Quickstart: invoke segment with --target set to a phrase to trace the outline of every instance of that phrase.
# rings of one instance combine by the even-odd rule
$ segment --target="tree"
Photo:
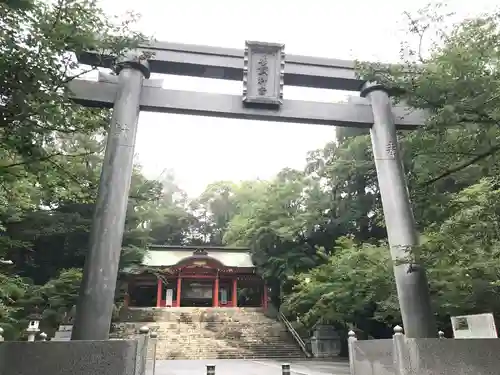
[[[144,41],[145,37],[130,28],[134,16],[120,23],[108,16],[92,0],[62,0],[47,3],[40,0],[10,1],[0,3],[0,159],[0,258],[2,262],[0,302],[1,309],[0,324],[12,328],[7,334],[15,337],[15,326],[24,310],[19,310],[21,299],[30,298],[26,291],[34,292],[33,282],[57,284],[57,280],[63,283],[68,273],[60,273],[64,269],[82,266],[102,158],[103,133],[109,122],[109,111],[86,108],[71,102],[67,83],[96,67],[79,67],[75,56],[86,50],[109,51],[116,56]],[[137,259],[130,245],[138,242],[128,238],[125,246],[125,257]],[[139,219],[129,215],[129,231],[137,228]],[[150,186],[141,196],[154,195],[154,186]],[[12,261],[14,265],[6,267],[4,261]],[[149,185],[142,177],[141,184]],[[77,279],[78,272],[70,274]]]
[[[308,270],[318,264],[322,258],[321,251],[308,241],[309,237],[315,228],[310,223],[318,213],[308,211],[308,202],[313,199],[318,191],[318,185],[307,179],[303,172],[287,169],[281,172],[275,180],[262,186],[252,200],[240,207],[240,213],[233,217],[226,231],[224,240],[227,244],[250,247],[254,261],[260,272],[271,287],[272,297],[276,304],[280,304],[284,288],[290,288],[289,282],[292,275],[298,272]]]
[[[297,283],[293,293],[289,294],[283,307],[284,311],[291,312],[299,316],[302,322],[309,326],[319,321],[326,323],[335,323],[348,328],[356,327],[373,334],[376,329],[381,329],[376,325],[377,321],[387,322],[398,321],[399,315],[393,275],[389,252],[385,243],[377,245],[357,243],[351,239],[345,237],[339,239],[335,250],[327,262],[305,273],[296,276]]]
[[[497,223],[500,215],[499,198],[500,191],[497,179],[486,179],[453,195],[450,210],[454,213],[434,231],[428,231],[425,235],[426,240],[421,247],[421,256],[428,269],[433,305],[442,329],[450,328],[450,316],[464,314],[482,313],[486,311],[500,312],[500,285],[498,278],[500,267],[498,263],[500,238]],[[337,249],[327,262],[308,272],[296,276],[297,283],[293,291],[286,299],[284,310],[300,316],[303,322],[310,325],[318,321],[332,322],[350,327],[355,327],[369,333],[390,336],[391,331],[384,328],[383,324],[401,324],[389,252],[385,243],[378,245],[356,243],[351,239],[344,238],[338,241]]]
[[[199,240],[199,234],[197,230],[199,221],[195,214],[190,209],[186,193],[176,184],[174,175],[170,173],[165,176],[161,184],[162,188],[159,199],[151,209],[149,216],[150,221],[147,225],[150,230],[149,235],[150,242],[154,244],[167,245],[177,245],[195,243]]]
[[[430,267],[430,277],[433,288],[433,299],[435,306],[435,310],[444,321],[451,315],[470,313],[480,313],[492,311],[498,313],[500,309],[500,285],[498,278],[500,271],[500,265],[498,261],[500,254],[500,232],[497,224],[500,218],[500,207],[499,203],[500,187],[498,177],[482,179],[479,183],[470,186],[453,195],[450,206],[452,213],[449,218],[426,233],[426,241],[422,247],[422,257]]]
[[[487,175],[495,175],[497,171],[495,154],[498,150],[497,140],[499,136],[498,125],[500,118],[499,107],[500,101],[498,80],[500,76],[499,51],[498,43],[500,38],[498,27],[500,19],[500,12],[462,21],[450,30],[440,28],[444,18],[426,9],[420,12],[418,19],[410,18],[410,32],[414,34],[421,40],[425,37],[425,30],[439,29],[434,46],[428,53],[408,47],[402,48],[404,60],[402,64],[388,68],[379,64],[360,64],[362,74],[369,79],[378,81],[391,88],[398,88],[394,92],[395,101],[402,101],[414,108],[427,110],[430,116],[427,126],[406,136],[413,147],[410,152],[413,160],[412,177],[419,181],[421,187],[432,187],[437,192],[441,189],[459,189]]]
[[[218,181],[207,186],[204,192],[191,204],[191,208],[197,215],[199,219],[200,233],[205,239],[205,241],[215,245],[221,245],[228,224],[237,212],[237,205],[235,193],[236,186],[232,182],[224,181]]]
[[[498,166],[496,160],[498,131],[499,65],[499,13],[462,21],[448,31],[440,31],[438,43],[427,54],[407,48],[403,49],[404,60],[402,65],[389,67],[379,64],[359,64],[363,77],[380,82],[393,89],[395,101],[403,101],[415,108],[427,110],[430,114],[429,122],[423,129],[400,135],[403,157],[419,227],[425,240],[420,249],[420,255],[428,270],[433,301],[442,327],[449,326],[449,314],[491,311],[498,312],[497,266],[493,264],[497,256],[496,203]],[[399,320],[393,292],[388,289],[387,281],[392,273],[389,266],[388,250],[383,251],[385,245],[369,244],[357,230],[366,218],[362,216],[354,217],[349,230],[351,241],[347,248],[345,240],[340,242],[341,248],[334,251],[328,263],[297,277],[298,284],[293,293],[287,296],[285,307],[310,323],[321,318],[344,324],[349,323],[373,331],[367,321],[393,322]],[[338,172],[329,176],[328,181],[338,181],[339,194],[346,197],[349,205],[356,204],[357,197],[352,195],[349,181],[367,181],[366,177],[357,175],[373,176],[373,168],[367,159],[365,171],[360,163],[347,175]],[[419,20],[410,19],[410,31],[423,39],[425,30],[437,29],[443,18],[436,15],[422,12]],[[366,149],[370,148],[363,134],[343,135],[339,146],[349,149],[346,159],[358,162],[355,145],[363,141]],[[375,224],[383,226],[378,203],[376,199],[361,206]],[[319,171],[338,166],[333,157],[326,163],[312,163],[312,167]],[[371,185],[364,183],[364,195],[377,194],[376,181]],[[332,148],[331,155],[340,159],[341,150],[336,143]],[[358,196],[364,196],[361,188]]]

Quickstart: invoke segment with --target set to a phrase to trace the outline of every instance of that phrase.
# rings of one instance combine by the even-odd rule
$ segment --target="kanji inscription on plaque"
[[[247,41],[244,56],[243,93],[243,102],[248,103],[279,106],[283,103],[283,82],[285,61],[284,44],[253,42]]]

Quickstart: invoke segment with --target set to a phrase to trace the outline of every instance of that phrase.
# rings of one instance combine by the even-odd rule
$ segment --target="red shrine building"
[[[128,273],[127,293],[124,304],[129,307],[162,307],[166,308],[177,307],[261,307],[267,308],[267,289],[262,278],[256,272],[249,249],[245,248],[239,248],[200,246],[165,246],[151,245],[143,261],[143,267],[136,271]]]

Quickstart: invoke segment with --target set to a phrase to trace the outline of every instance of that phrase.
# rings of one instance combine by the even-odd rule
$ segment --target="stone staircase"
[[[120,323],[114,323],[111,334],[112,338],[126,338],[133,337],[141,326],[147,325],[150,329],[158,333],[158,339],[156,351],[156,359],[260,359],[268,358],[287,359],[302,359],[306,357],[281,322],[266,317],[262,309],[256,308],[180,308],[124,309],[120,314]]]

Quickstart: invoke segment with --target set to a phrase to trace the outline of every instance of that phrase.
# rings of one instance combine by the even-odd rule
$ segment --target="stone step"
[[[259,337],[265,338],[273,340],[280,340],[289,337],[288,332],[283,332],[283,334],[275,335],[267,335],[263,337],[263,335],[247,334],[239,332],[211,332],[191,333],[174,331],[166,332],[157,332],[159,338],[169,339],[174,336],[181,336],[197,338],[211,338],[222,335],[228,339],[243,339],[255,337]]]
[[[184,359],[188,360],[203,359],[304,359],[306,356],[298,356],[278,353],[274,354],[244,354],[246,355],[239,354],[215,353],[210,354],[205,353],[198,355],[172,355],[168,354],[162,355],[157,355],[156,360],[163,360]]]
[[[230,357],[234,358],[257,357],[270,357],[278,358],[282,357],[295,358],[299,359],[305,357],[303,353],[277,352],[250,352],[252,351],[244,352],[239,351],[231,352],[226,350],[224,351],[196,351],[187,353],[185,352],[175,351],[157,352],[156,359],[173,358],[179,358],[179,359],[183,357],[187,358],[191,357],[210,358],[226,358]],[[152,352],[148,358],[153,358]]]
[[[207,355],[220,355],[243,356],[247,355],[258,356],[287,356],[300,358],[304,356],[302,352],[278,351],[253,350],[230,350],[230,348],[225,348],[224,351],[220,350],[204,350],[200,349],[192,351],[171,350],[157,351],[157,356],[167,356],[165,355],[178,356],[183,355],[185,356],[196,355],[200,353]]]
[[[245,360],[245,359],[249,360],[266,359],[279,359],[298,360],[302,360],[306,357],[281,356],[271,356],[253,355],[241,356],[237,355],[233,356],[229,355],[203,355],[195,356],[197,355],[189,356],[170,356],[161,356],[156,358],[156,360],[198,360],[221,359],[241,359]]]
[[[158,309],[126,310],[120,315],[125,316],[124,323],[114,324],[113,337],[136,337],[139,328],[145,325],[158,334],[156,345],[156,359],[242,359],[275,358],[304,359],[304,355],[281,322],[268,318],[260,308],[249,309],[243,308],[232,309],[220,308],[174,308],[172,309]],[[148,355],[151,359],[154,354],[151,346],[148,351]]]
[[[232,317],[236,315],[243,316],[254,316],[265,317],[263,308],[194,308],[182,307],[180,308],[123,308],[119,314],[119,320],[123,322],[126,321],[154,321],[158,318],[166,319],[170,318],[174,319],[185,318],[198,319],[202,317],[206,317],[211,315],[215,315],[227,317]]]
[[[254,352],[258,351],[267,352],[298,352],[296,353],[302,352],[297,348],[291,348],[289,347],[285,348],[275,347],[271,348],[255,346],[237,346],[229,345],[207,346],[203,345],[201,346],[197,346],[193,349],[205,351],[216,351],[222,349],[232,350],[239,351],[249,351]],[[169,345],[171,346],[163,346],[157,347],[156,351],[168,351],[177,350],[180,346],[175,346]]]
[[[249,345],[231,345],[227,343],[223,342],[219,342],[212,345],[195,345],[197,346],[185,345],[198,350],[203,350],[210,351],[219,350],[223,348],[234,350],[244,350],[257,351],[274,352],[278,351],[289,352],[301,352],[299,348],[297,347],[287,345],[281,346],[276,345],[276,346]],[[175,350],[179,348],[179,345],[175,345],[175,343],[163,343],[166,345],[159,343],[156,350]]]
[[[266,351],[264,352],[273,351],[296,352],[301,352],[300,349],[291,347],[285,347],[281,348],[277,347],[269,348],[260,346],[238,345],[220,345],[216,346],[196,345],[188,345],[192,349],[210,351],[225,349],[232,349],[242,351]],[[168,345],[170,346],[160,347],[156,349],[162,351],[166,350],[169,351],[179,349],[180,345]]]

